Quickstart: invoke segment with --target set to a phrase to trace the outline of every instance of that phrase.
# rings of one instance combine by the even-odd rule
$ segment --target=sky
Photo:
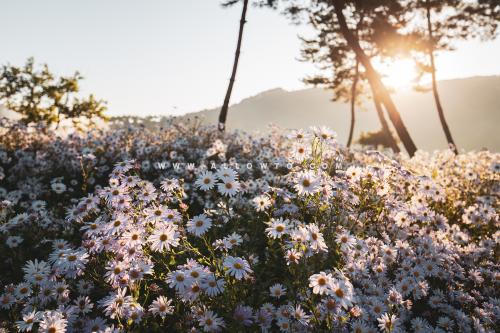
[[[222,9],[218,0],[47,0],[0,0],[0,33],[2,37],[0,64],[22,65],[28,57],[34,57],[37,63],[47,63],[52,71],[59,75],[70,75],[77,69],[85,78],[81,85],[82,94],[94,93],[97,97],[108,100],[108,115],[176,115],[221,105],[225,94],[232,66],[242,5]],[[309,27],[293,25],[277,11],[249,7],[241,56],[231,103],[276,87],[292,90],[304,88],[301,79],[317,71],[313,65],[298,61],[301,44],[297,36],[310,34]],[[500,38],[495,41],[483,43],[476,41],[458,43],[456,51],[437,56],[438,79],[500,74]]]

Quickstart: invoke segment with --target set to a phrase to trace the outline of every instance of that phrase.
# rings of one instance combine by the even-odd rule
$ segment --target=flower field
[[[187,124],[145,130],[140,124],[124,124],[116,130],[94,128],[83,133],[60,137],[51,131],[11,124],[3,119],[0,148],[0,331],[10,332],[420,332],[497,332],[500,324],[500,239],[498,210],[500,155],[485,151],[454,155],[452,151],[420,152],[412,158],[367,150],[348,150],[336,141],[334,132],[323,127],[300,131],[276,131],[261,137],[238,133],[220,134],[216,129]]]

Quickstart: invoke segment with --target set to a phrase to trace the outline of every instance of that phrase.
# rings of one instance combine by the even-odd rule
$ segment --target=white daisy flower
[[[340,244],[341,250],[341,251],[345,252],[353,248],[356,244],[356,240],[348,231],[344,231],[346,232],[339,233],[336,238],[336,241]]]
[[[12,248],[16,248],[17,247],[23,242],[23,238],[19,236],[10,236],[6,239],[5,243],[8,247]]]
[[[170,249],[179,245],[180,234],[177,230],[177,225],[170,224],[166,226],[162,226],[156,229],[152,235],[148,238],[148,242],[149,242],[153,251],[162,252],[165,250],[169,251]]]
[[[65,192],[67,188],[65,187],[67,186],[62,183],[52,183],[51,186],[52,190],[58,194],[61,194]]]
[[[204,328],[202,329],[206,332],[216,332],[220,331],[222,327],[226,327],[225,326],[223,319],[216,316],[213,311],[207,310],[206,309],[199,320],[199,324]]]
[[[292,154],[293,158],[297,161],[302,161],[306,159],[309,155],[311,150],[310,144],[303,142],[297,142],[292,145]]]
[[[353,294],[354,294],[352,285],[347,281],[332,279],[330,282],[328,293],[334,298],[337,303],[345,309],[352,306]]]
[[[252,271],[248,262],[244,259],[237,257],[229,256],[224,259],[223,265],[227,270],[229,275],[234,277],[238,280],[249,277]]]
[[[312,171],[308,170],[309,171],[303,171],[297,174],[297,175],[294,187],[298,194],[304,196],[313,194],[321,190],[321,183],[317,176]]]
[[[205,191],[212,189],[215,185],[216,181],[216,179],[213,173],[209,171],[205,171],[204,173],[199,176],[195,183],[195,187],[196,186],[202,190]]]
[[[27,261],[23,268],[24,274],[24,279],[31,283],[39,283],[46,279],[49,275],[50,271],[50,267],[48,263],[44,261],[38,261],[38,258],[33,261]]]
[[[271,206],[271,201],[268,196],[264,195],[262,195],[254,198],[252,201],[256,210],[259,212],[260,211],[264,211]]]
[[[63,314],[57,311],[48,311],[43,313],[41,320],[39,324],[39,332],[50,333],[62,333],[66,332],[67,319],[65,319]]]
[[[219,169],[216,174],[217,178],[223,182],[235,182],[238,178],[238,173],[234,170],[230,168],[225,168],[223,167]]]
[[[286,136],[290,139],[292,139],[300,142],[301,141],[308,139],[311,137],[311,134],[302,129],[295,129],[297,130],[292,130],[290,134]]]
[[[300,252],[292,249],[287,251],[285,255],[285,258],[287,262],[287,265],[290,265],[291,263],[298,264],[303,254]]]
[[[279,298],[285,295],[286,295],[286,288],[281,284],[277,283],[275,284],[269,288],[271,297]]]
[[[168,314],[172,314],[174,310],[174,308],[171,304],[172,300],[168,299],[169,298],[162,296],[160,296],[153,301],[149,308],[149,312],[156,316],[159,316],[163,318]]]
[[[269,237],[274,239],[281,238],[282,236],[287,234],[289,227],[288,220],[284,220],[281,218],[277,219],[273,219],[268,223],[269,227],[265,229],[266,232],[268,236]]]
[[[215,275],[211,274],[210,274],[204,278],[201,285],[204,291],[207,295],[212,297],[218,295],[224,291],[225,281],[222,279],[216,279]]]
[[[313,293],[321,295],[326,293],[328,290],[332,281],[332,275],[324,272],[320,272],[319,274],[315,274],[309,277],[309,287],[313,288]]]
[[[190,286],[192,282],[192,278],[182,270],[177,270],[169,273],[167,277],[167,282],[169,285],[169,287],[173,288],[177,291],[181,292],[183,291]]]
[[[187,223],[187,231],[193,234],[198,237],[204,234],[209,230],[212,225],[212,221],[208,216],[204,214],[201,214],[194,217],[190,220]]]
[[[377,318],[378,324],[379,322],[378,327],[379,327],[381,331],[390,332],[392,332],[397,326],[399,319],[393,314],[389,315],[385,313],[379,318]]]
[[[33,327],[33,325],[37,322],[38,322],[40,314],[35,311],[25,313],[22,317],[23,320],[19,321],[16,322],[16,325],[19,331],[24,332],[28,332],[32,331]]]
[[[227,180],[227,181],[220,183],[217,185],[218,191],[222,195],[231,197],[235,196],[238,192],[240,188],[240,186],[238,182],[233,180]]]
[[[320,127],[313,127],[313,131],[317,138],[324,142],[329,141],[330,141],[336,138],[337,134],[332,130],[324,126]]]

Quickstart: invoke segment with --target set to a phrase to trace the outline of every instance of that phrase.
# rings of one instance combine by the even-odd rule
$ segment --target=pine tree
[[[345,38],[334,7],[330,1],[315,1],[311,7],[301,8],[308,13],[308,21],[313,27],[316,32],[314,38],[302,38],[304,46],[302,50],[302,58],[317,64],[322,73],[318,75],[310,76],[305,79],[306,83],[323,86],[332,90],[334,100],[350,101],[351,111],[351,123],[347,145],[351,145],[355,119],[355,106],[360,97],[367,94],[367,86],[371,90],[377,113],[382,126],[382,132],[387,137],[386,141],[394,151],[399,152],[399,148],[390,131],[382,109],[380,94],[375,85],[368,80],[367,71],[360,69],[360,59],[353,48]],[[382,31],[387,32],[395,29],[390,23],[382,24],[383,20],[389,19],[379,13],[374,7],[361,5],[350,11],[349,25],[356,40],[361,41],[364,47],[363,51],[368,59],[378,55],[379,51],[377,47],[376,38]],[[400,16],[405,13],[400,6],[398,11],[392,8],[393,16]],[[323,73],[332,73],[327,76]]]
[[[346,1],[342,0],[329,0],[333,6],[336,18],[341,32],[349,47],[355,52],[356,56],[365,69],[367,79],[374,93],[388,112],[389,118],[393,124],[399,137],[405,148],[410,156],[414,155],[417,149],[390,95],[388,90],[383,83],[378,72],[375,69],[369,57],[361,46],[359,39],[351,30],[347,23],[344,11],[346,7]],[[373,1],[368,5],[373,9],[379,9],[373,11],[374,19],[378,20],[382,19],[384,23],[389,23],[387,19],[387,13],[392,13],[394,2],[388,5],[383,1]],[[356,4],[363,4],[363,2],[354,2],[350,4],[350,13],[356,12]]]
[[[453,50],[453,41],[477,38],[488,40],[495,37],[500,13],[500,0],[473,0],[469,1],[455,0],[420,0],[412,3],[412,10],[415,14],[412,23],[414,33],[420,34],[422,40],[408,46],[415,52],[421,79],[426,73],[431,75],[431,89],[442,128],[450,148],[457,154],[458,150],[445,116],[443,106],[439,94],[437,82],[435,54],[440,51],[448,51]],[[422,86],[418,84],[417,91],[427,91]]]

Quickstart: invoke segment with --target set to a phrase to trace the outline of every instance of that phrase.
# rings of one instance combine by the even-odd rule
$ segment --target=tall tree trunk
[[[61,120],[60,117],[60,110],[58,107],[57,116],[56,128],[55,128],[57,131],[60,125]]]
[[[343,12],[345,1],[343,0],[331,0],[334,6],[335,11],[342,33],[348,44],[353,50],[361,63],[365,69],[368,81],[374,91],[379,97],[381,102],[385,107],[402,143],[410,156],[414,155],[417,149],[409,133],[406,128],[396,107],[388,91],[382,82],[379,75],[373,67],[370,60],[361,47],[358,40],[350,30],[346,22]]]
[[[373,99],[375,107],[377,114],[378,117],[382,127],[382,129],[386,136],[390,147],[393,151],[395,153],[399,153],[400,151],[399,147],[395,139],[392,134],[386,119],[384,115],[382,106],[379,100],[377,95],[373,92]]]
[[[348,138],[347,147],[350,147],[352,142],[353,135],[355,123],[355,109],[357,94],[357,86],[359,78],[359,61],[357,60],[356,59],[355,72],[351,89],[351,118],[349,134]]]
[[[248,4],[248,0],[243,0],[243,7],[239,27],[239,31],[236,51],[233,65],[232,72],[227,90],[225,97],[224,102],[219,115],[219,120],[218,127],[219,131],[224,131],[229,105],[231,95],[236,75],[240,53],[241,45],[243,34],[244,25],[246,22],[246,15]]]
[[[426,0],[426,7],[427,25],[430,45],[428,47],[428,54],[430,61],[431,66],[432,88],[434,98],[441,125],[445,134],[448,144],[455,154],[458,154],[458,150],[452,137],[451,132],[447,123],[441,103],[437,87],[436,72],[434,53],[433,54],[434,45],[433,32],[431,20],[431,6],[429,0]]]

